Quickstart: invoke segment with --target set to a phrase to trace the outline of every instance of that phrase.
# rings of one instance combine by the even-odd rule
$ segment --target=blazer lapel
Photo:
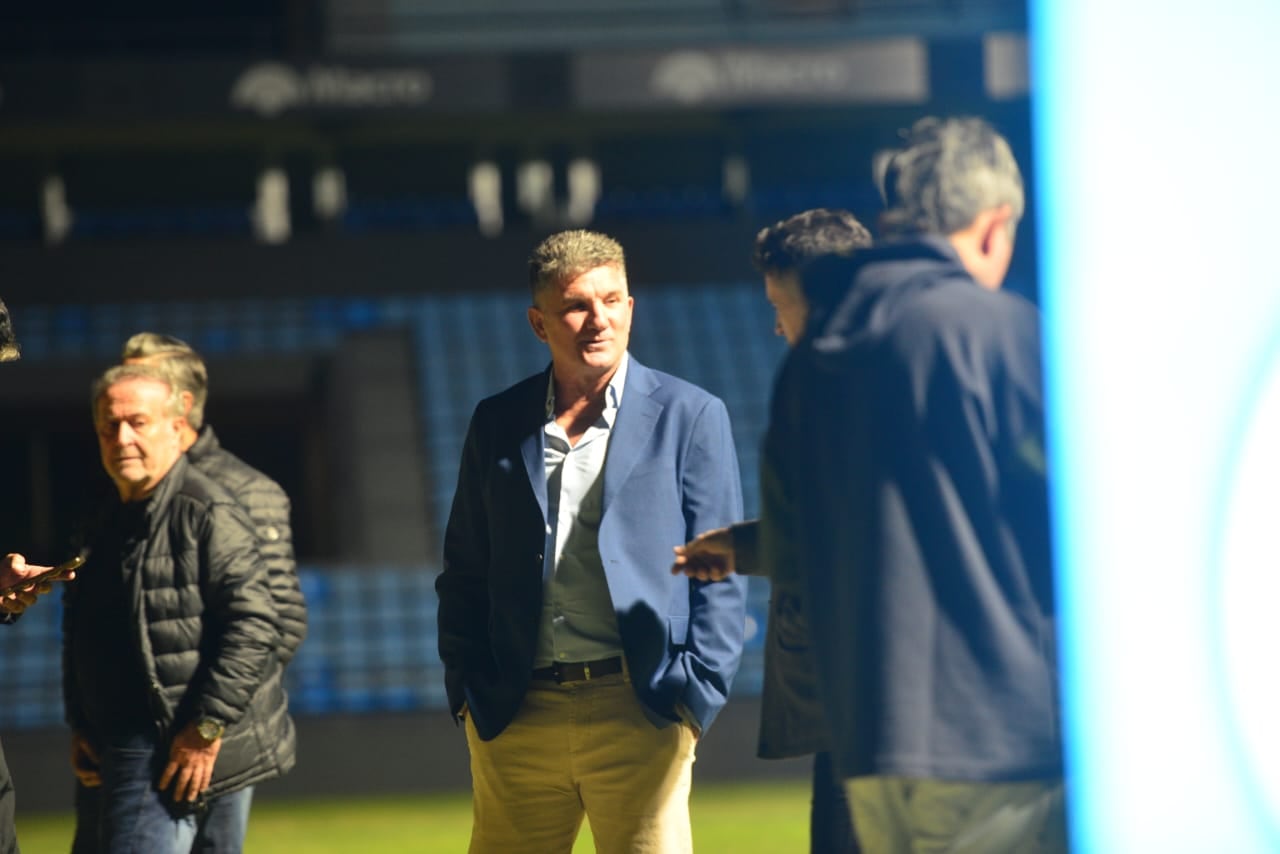
[[[538,395],[529,395],[532,399],[520,407],[520,411],[516,415],[522,434],[519,443],[522,460],[535,498],[541,510],[544,523],[547,521],[548,503],[544,456],[545,442],[545,396],[550,369],[542,374],[543,382],[535,385],[542,390]]]
[[[612,429],[606,458],[601,512],[603,517],[638,461],[648,453],[648,444],[664,406],[650,396],[658,383],[652,372],[632,358],[630,362],[621,404]]]

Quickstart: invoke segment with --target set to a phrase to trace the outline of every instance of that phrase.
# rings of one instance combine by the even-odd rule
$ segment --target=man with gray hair
[[[290,500],[279,484],[223,447],[212,426],[204,422],[209,387],[207,366],[199,354],[184,340],[153,332],[140,332],[127,339],[121,354],[124,363],[149,365],[165,377],[180,396],[185,417],[180,427],[179,446],[193,466],[231,493],[251,518],[258,537],[258,550],[266,566],[280,637],[276,658],[266,679],[282,702],[271,712],[281,718],[287,716],[283,686],[283,668],[292,660],[306,635],[307,614],[294,557],[290,520]],[[255,786],[248,785],[228,794],[208,800],[206,808],[198,816],[198,834],[192,851],[234,853],[242,848]],[[294,744],[291,739],[277,748],[293,762]],[[92,793],[81,790],[80,797],[92,799]]]
[[[183,401],[186,415],[181,438],[182,449],[194,465],[233,494],[249,514],[259,536],[259,549],[267,564],[282,637],[278,653],[281,665],[290,663],[307,635],[307,611],[297,571],[290,520],[291,502],[286,492],[277,482],[225,448],[205,416],[209,386],[207,366],[198,352],[182,339],[153,332],[141,332],[129,337],[120,355],[124,364],[148,364],[161,371],[177,389]]]
[[[795,518],[798,565],[805,567],[813,646],[838,770],[844,779],[859,840],[867,851],[1058,852],[1066,847],[1037,311],[1031,304],[1002,290],[1024,201],[1021,175],[1007,142],[982,120],[925,118],[905,133],[902,146],[884,160],[882,244],[857,253],[848,290],[834,310],[789,354],[776,386],[770,427],[777,471],[800,501]]]
[[[286,771],[292,764],[293,723],[282,713],[283,695],[275,675],[279,634],[257,537],[248,515],[227,491],[195,468],[182,453],[180,437],[185,420],[182,398],[163,372],[149,365],[122,365],[110,369],[93,384],[93,411],[102,465],[119,493],[87,538],[86,570],[64,593],[63,664],[65,715],[72,729],[72,767],[82,791],[96,790],[91,807],[78,797],[76,850],[188,854],[196,835],[196,816],[206,802]]]

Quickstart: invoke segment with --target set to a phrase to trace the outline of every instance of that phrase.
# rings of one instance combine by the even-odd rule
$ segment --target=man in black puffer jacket
[[[149,364],[163,373],[182,398],[187,421],[182,430],[181,445],[191,464],[229,491],[249,514],[258,535],[258,549],[267,566],[280,636],[278,658],[281,669],[290,662],[306,635],[307,613],[294,558],[290,521],[290,498],[275,481],[222,447],[212,427],[203,422],[208,390],[208,370],[197,352],[178,338],[144,331],[131,337],[123,346],[122,361],[126,364]],[[199,820],[199,832],[194,850],[204,852],[235,852],[241,849],[254,787],[248,786],[229,796],[211,800]],[[287,708],[282,704],[277,714],[285,714]]]
[[[163,372],[145,364],[114,367],[94,384],[94,416],[103,464],[121,496],[89,540],[89,560],[76,583],[66,589],[64,623],[64,684],[67,718],[73,730],[71,759],[81,786],[77,804],[77,850],[124,851],[188,854],[196,835],[196,816],[204,803],[288,771],[293,764],[295,735],[285,707],[278,655],[280,636],[266,568],[252,521],[232,495],[192,465],[182,453],[183,401]]]
[[[182,438],[182,446],[192,464],[228,490],[247,511],[259,535],[259,550],[267,563],[281,637],[279,655],[282,665],[290,662],[306,636],[307,614],[295,563],[290,522],[290,500],[278,483],[221,446],[212,426],[205,424],[204,413],[208,395],[208,373],[205,363],[196,351],[179,338],[145,331],[129,338],[122,351],[122,364],[146,363],[164,372],[183,399],[186,417]]]

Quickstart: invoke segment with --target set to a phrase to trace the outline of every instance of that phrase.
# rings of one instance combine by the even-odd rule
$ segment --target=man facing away
[[[858,851],[842,786],[832,767],[824,712],[819,699],[803,597],[804,577],[794,545],[786,541],[795,499],[781,493],[782,482],[768,468],[773,445],[766,436],[761,471],[761,518],[706,532],[677,550],[674,570],[708,581],[733,573],[766,575],[770,580],[770,605],[767,623],[758,756],[773,759],[815,754],[809,850],[815,854]],[[816,209],[797,214],[760,231],[753,246],[753,263],[764,279],[766,297],[776,310],[776,330],[792,348],[801,340],[811,314],[806,288],[822,293],[822,286],[848,264],[855,252],[871,245],[871,234],[850,212],[840,210]],[[820,281],[801,282],[808,276],[818,276]],[[819,302],[817,316],[825,306]]]
[[[881,244],[858,254],[847,292],[831,315],[790,353],[776,387],[771,428],[784,452],[779,471],[799,500],[794,518],[805,569],[813,645],[838,770],[844,778],[859,839],[867,851],[1058,852],[1066,849],[1037,313],[1031,304],[1002,291],[1024,202],[1022,178],[1007,142],[981,119],[924,119],[912,127],[886,164]]]
[[[306,636],[307,614],[293,553],[289,498],[279,484],[221,446],[212,426],[204,422],[208,393],[208,370],[201,356],[184,341],[170,336],[144,331],[130,337],[122,349],[123,364],[147,364],[162,372],[181,398],[185,414],[179,444],[191,464],[228,491],[248,513],[258,536],[258,550],[267,567],[280,640],[269,681],[280,685],[283,669],[293,658]],[[208,800],[206,809],[198,814],[198,836],[193,850],[205,852],[239,852],[242,847],[255,787],[247,785],[233,793]],[[295,746],[292,740],[276,748],[292,766]],[[281,703],[271,711],[276,717],[288,714],[282,686],[279,692]]]
[[[292,762],[293,726],[287,715],[275,714],[283,701],[276,670],[279,639],[266,566],[259,553],[253,523],[230,494],[191,465],[182,453],[183,400],[162,371],[144,364],[113,367],[95,382],[91,399],[103,466],[119,493],[88,540],[88,563],[64,595],[64,696],[72,737],[72,766],[82,789],[95,790],[91,809],[78,797],[77,809],[77,843],[110,854],[129,851],[186,854],[191,848],[202,803],[286,771]]]
[[[465,719],[473,783],[472,852],[570,852],[585,813],[599,852],[690,852],[688,800],[696,740],[722,708],[739,663],[744,631],[745,585],[740,581],[704,583],[669,573],[671,549],[701,531],[726,525],[742,517],[738,465],[726,410],[721,400],[686,382],[644,366],[627,353],[633,308],[622,249],[613,239],[587,230],[552,234],[535,249],[528,264],[533,302],[527,313],[534,334],[550,348],[551,367],[478,404],[469,428],[445,539],[443,572],[438,578],[440,651],[452,713]]]

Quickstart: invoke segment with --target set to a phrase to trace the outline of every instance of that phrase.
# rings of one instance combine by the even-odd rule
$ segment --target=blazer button
[[[544,556],[541,552],[535,556],[535,561],[539,563],[543,562]]]

